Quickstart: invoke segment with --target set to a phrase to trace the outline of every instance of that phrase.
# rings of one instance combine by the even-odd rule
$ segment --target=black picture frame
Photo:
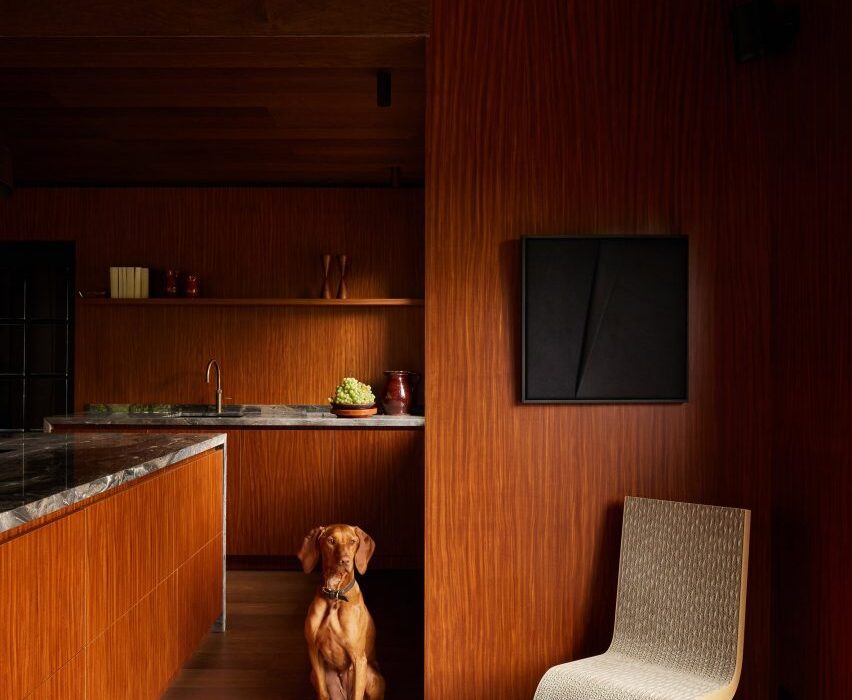
[[[684,403],[688,401],[688,316],[689,294],[688,237],[680,235],[561,235],[521,237],[521,404],[635,404]]]

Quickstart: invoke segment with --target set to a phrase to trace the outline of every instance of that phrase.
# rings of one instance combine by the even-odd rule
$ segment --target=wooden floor
[[[263,571],[228,571],[228,630],[225,634],[211,633],[178,675],[163,697],[167,700],[203,699],[211,700],[316,700],[308,678],[310,672],[303,635],[303,625],[308,605],[319,581],[317,575],[307,576],[299,572]],[[360,581],[365,599],[377,625],[377,656],[387,683],[387,699],[416,700],[423,697],[423,572],[369,571]]]

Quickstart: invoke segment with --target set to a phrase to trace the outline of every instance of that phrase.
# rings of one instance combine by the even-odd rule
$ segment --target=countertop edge
[[[93,497],[117,488],[147,475],[226,444],[227,437],[225,433],[218,434],[199,434],[195,444],[179,448],[163,456],[134,465],[46,497],[4,512],[0,513],[0,533],[5,533],[15,528],[54,513],[63,508],[74,505]]]
[[[45,429],[49,432],[58,427],[86,427],[109,426],[123,427],[144,426],[187,428],[193,427],[238,429],[243,428],[301,428],[324,429],[357,428],[362,429],[421,429],[425,427],[425,418],[421,416],[378,416],[362,418],[320,417],[281,417],[271,416],[227,418],[179,417],[159,417],[155,415],[137,414],[105,414],[103,416],[93,415],[52,416],[44,419]]]

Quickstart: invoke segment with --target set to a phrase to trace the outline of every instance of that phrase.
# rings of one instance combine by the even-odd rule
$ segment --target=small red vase
[[[383,373],[388,377],[381,401],[385,414],[395,416],[408,415],[413,400],[413,386],[418,377],[417,373],[400,370],[390,370]]]
[[[179,273],[177,270],[169,269],[165,271],[164,280],[164,295],[168,297],[176,297],[178,292],[178,281]]]
[[[184,296],[190,298],[196,298],[200,296],[200,287],[198,274],[192,273],[188,273],[185,278],[184,283]]]

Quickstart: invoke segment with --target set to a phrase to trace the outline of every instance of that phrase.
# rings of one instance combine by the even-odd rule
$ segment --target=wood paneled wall
[[[777,681],[791,699],[824,700],[852,697],[852,607],[848,596],[852,589],[850,499],[852,492],[852,373],[852,299],[849,280],[852,258],[849,224],[852,219],[852,95],[848,88],[852,69],[849,42],[852,37],[852,5],[842,0],[804,0],[801,5],[803,27],[794,53],[777,61],[770,72],[770,90],[774,208],[773,267],[773,379],[774,392],[773,469],[774,550],[773,625]]]
[[[735,66],[724,7],[696,0],[677,3],[589,2],[550,0],[476,2],[436,0],[433,5],[427,145],[426,324],[429,424],[426,433],[426,698],[514,700],[531,697],[540,676],[552,664],[604,651],[611,636],[623,497],[629,494],[746,507],[753,511],[745,666],[738,698],[769,698],[769,495],[770,489],[769,236],[763,66]],[[524,234],[686,233],[690,240],[690,400],[685,405],[631,406],[519,406],[519,237]]]
[[[320,254],[343,252],[350,255],[349,297],[423,297],[423,190],[238,188],[65,189],[19,189],[12,198],[0,201],[0,240],[73,240],[77,242],[78,289],[106,289],[110,264],[193,270],[199,274],[204,297],[316,297],[321,289]],[[382,387],[382,370],[400,368],[423,371],[423,307],[337,309],[333,308],[167,308],[78,305],[76,345],[76,407],[89,402],[199,402],[213,399],[202,374],[207,360],[215,356],[222,364],[224,389],[229,401],[277,403],[323,402],[342,376],[355,375]]]

